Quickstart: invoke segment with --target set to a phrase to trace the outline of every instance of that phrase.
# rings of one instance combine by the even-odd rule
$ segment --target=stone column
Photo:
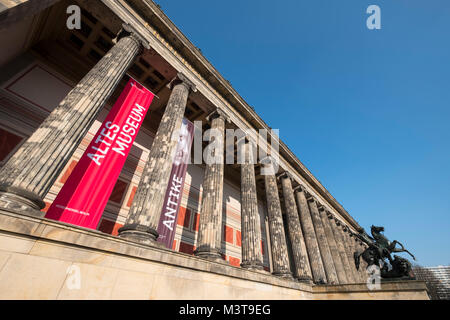
[[[285,201],[286,215],[288,227],[288,232],[291,243],[294,263],[294,277],[300,281],[308,282],[312,282],[311,270],[308,259],[306,247],[300,223],[297,207],[295,201],[291,179],[286,172],[280,176],[284,200]]]
[[[349,258],[353,263],[351,263],[351,270],[357,283],[361,283],[362,282],[362,278],[360,273],[359,272],[356,268],[354,261],[354,247],[353,243],[354,241],[350,236],[349,229],[346,225],[342,225],[342,229],[346,246],[347,253]]]
[[[309,209],[305,194],[300,186],[295,189],[296,193],[295,192],[298,207],[300,220],[308,255],[313,277],[315,284],[323,284],[327,283],[327,280],[325,271],[321,256],[319,247]]]
[[[337,223],[338,220],[330,214],[328,216],[337,244],[339,252],[341,256],[341,260],[343,261],[344,270],[345,270],[348,282],[349,283],[353,283],[357,282],[352,268],[352,264],[354,264],[354,260],[350,260],[345,247],[346,245],[341,231]]]
[[[350,268],[349,268],[355,284],[360,282],[360,276],[357,271],[355,266],[353,253],[349,243],[350,243],[350,239],[347,232],[347,227],[340,221],[336,219],[335,222],[338,227],[338,229],[341,234],[343,239],[344,247],[346,253],[350,264],[349,263]]]
[[[68,94],[62,101],[9,160],[0,171],[0,209],[43,217],[44,213],[39,210],[45,207],[44,198],[85,135],[100,111],[135,58],[140,52],[144,42],[128,25],[124,25],[117,42]]]
[[[196,90],[194,85],[182,74],[178,74],[176,79],[171,82],[172,91],[156,134],[145,166],[129,212],[129,215],[124,226],[119,229],[119,236],[131,240],[147,244],[154,244],[158,236],[157,230],[162,210],[163,203],[171,172],[173,157],[178,141],[178,132],[181,127],[188,96],[190,90]]]
[[[241,225],[242,243],[241,247],[242,253],[242,260],[241,267],[249,269],[254,269],[263,270],[263,263],[261,247],[261,230],[260,217],[258,211],[257,195],[253,155],[253,146],[251,142],[247,143],[243,142],[241,151],[244,156],[244,162],[241,166]]]
[[[262,161],[269,167],[266,175],[264,175],[267,204],[270,239],[272,250],[272,254],[273,274],[281,277],[292,278],[292,274],[290,270],[288,254],[281,209],[281,206],[278,191],[277,183],[274,170],[274,166],[272,164],[273,158],[268,157]]]
[[[358,274],[361,282],[366,282],[368,275],[366,269],[367,271],[367,264],[361,257],[360,261],[360,265],[358,270],[357,271]],[[360,252],[362,251],[359,244],[360,240],[355,237],[353,233],[349,233],[351,242],[352,241],[353,250],[354,254],[356,252]],[[355,268],[356,270],[356,265]]]
[[[343,264],[341,257],[339,253],[336,241],[325,209],[321,204],[318,208],[320,217],[321,218],[325,233],[329,248],[331,253],[335,268],[338,278],[340,284],[348,283]]]
[[[328,284],[338,284],[338,278],[333,261],[331,253],[326,237],[324,229],[319,213],[317,206],[316,200],[312,197],[307,197],[310,209],[311,216],[313,223],[319,246],[322,259],[327,276]]]
[[[360,275],[360,278],[365,282],[369,276],[367,273],[367,269],[368,265],[361,257],[360,262],[360,266],[358,271]],[[362,242],[358,240],[356,242],[356,250],[354,251],[362,252],[366,249],[366,245]]]
[[[224,173],[224,135],[226,116],[219,108],[208,116],[208,120],[211,120],[211,132],[215,135],[214,140],[214,155],[215,161],[207,161],[206,167],[204,175],[203,186],[202,201],[200,215],[199,228],[197,242],[197,248],[194,253],[200,257],[219,261],[223,261],[221,254],[222,230],[223,187]]]
[[[333,237],[336,244],[336,251],[340,261],[340,269],[342,269],[343,276],[345,279],[345,283],[353,283],[353,278],[349,269],[349,264],[348,257],[345,251],[344,244],[340,235],[336,229],[336,225],[334,221],[333,217],[330,212],[326,210],[324,217]],[[335,262],[335,266],[339,276],[338,265],[337,267]]]

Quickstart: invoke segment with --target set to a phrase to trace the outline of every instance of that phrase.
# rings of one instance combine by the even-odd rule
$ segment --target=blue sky
[[[387,238],[398,240],[417,256],[419,264],[427,266],[450,264],[450,40],[450,2],[446,0],[378,0],[366,1],[362,0],[220,1],[202,0],[182,1],[156,0],[163,10],[178,27],[271,127],[280,129],[280,137],[317,178],[361,225],[369,232],[371,224],[385,226]],[[381,9],[381,30],[368,30],[366,26],[366,7],[376,3]]]

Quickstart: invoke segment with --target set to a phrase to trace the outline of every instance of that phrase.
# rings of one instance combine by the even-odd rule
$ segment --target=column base
[[[119,237],[132,241],[153,246],[162,246],[156,241],[159,235],[157,231],[152,228],[137,224],[130,224],[122,227],[118,229]]]
[[[241,267],[246,269],[258,271],[261,271],[268,272],[264,270],[263,264],[259,261],[243,261],[240,265]]]
[[[314,280],[313,283],[317,285],[325,285],[328,283],[323,279],[317,279],[319,280]]]
[[[299,276],[301,277],[295,277],[295,279],[299,282],[309,284],[313,284],[313,282],[311,278],[309,277]]]
[[[291,272],[285,271],[287,272],[272,272],[272,276],[273,275],[280,278],[288,280],[292,280],[293,282],[294,278]]]
[[[0,208],[6,211],[13,212],[13,213],[29,215],[31,216],[40,218],[44,217],[45,213],[39,210],[45,207],[45,203],[36,195],[26,190],[20,188],[12,187],[0,186]]]
[[[206,246],[202,246],[194,250],[194,255],[200,258],[212,261],[219,262],[223,263],[226,262],[223,258],[221,253],[220,250]]]

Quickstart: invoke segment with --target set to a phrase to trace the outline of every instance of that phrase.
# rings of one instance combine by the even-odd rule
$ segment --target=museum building
[[[273,132],[269,127],[170,20],[156,3],[149,0],[17,0],[0,0],[0,200],[0,299],[123,299],[127,298],[152,299],[427,299],[425,284],[420,281],[383,283],[380,289],[368,290],[365,266],[355,269],[353,252],[365,250],[364,244],[353,235],[362,229],[356,221]],[[130,76],[155,95],[95,230],[45,218],[47,212],[126,86]],[[224,138],[226,129],[239,129],[247,134],[242,144],[266,148],[278,143],[277,169],[269,174],[262,174],[263,167],[274,163],[272,154],[257,163],[205,163],[188,165],[176,221],[175,235],[171,249],[157,244],[159,222],[176,144],[172,137],[180,128],[183,118],[203,125],[199,130],[216,129]],[[81,8],[81,27],[69,29],[67,8],[73,4]],[[66,285],[74,265],[79,272],[82,285],[74,289]],[[223,138],[216,149],[223,153],[229,147],[239,150],[241,140],[235,139],[230,147]],[[261,129],[267,130],[267,137],[258,136]]]

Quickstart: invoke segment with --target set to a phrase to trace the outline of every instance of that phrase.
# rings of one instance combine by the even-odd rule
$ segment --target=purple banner
[[[167,188],[160,220],[157,231],[159,235],[157,241],[165,244],[167,248],[171,249],[174,240],[177,223],[177,217],[183,193],[184,182],[187,169],[187,163],[190,156],[194,132],[194,126],[188,119],[183,119],[179,139]]]

